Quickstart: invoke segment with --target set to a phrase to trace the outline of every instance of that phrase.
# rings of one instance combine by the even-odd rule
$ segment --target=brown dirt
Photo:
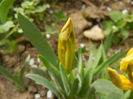
[[[5,54],[3,49],[0,49],[0,64],[13,73],[21,68],[27,55],[32,55],[30,56],[36,60],[38,60],[37,59],[38,52],[36,50],[29,42],[26,38],[25,36],[24,36],[17,38],[18,44],[14,52]],[[46,95],[47,89],[35,84],[35,83],[28,79],[25,79],[26,87],[26,91],[23,93],[21,93],[14,87],[12,82],[5,77],[1,75],[0,76],[0,99],[34,99],[34,94],[39,93],[41,94],[41,99],[46,99]],[[85,12],[86,9],[81,9],[81,6],[86,3],[84,3],[79,0],[74,0],[70,1],[60,2],[57,6],[55,10],[61,10],[59,9],[65,10],[67,16],[70,16],[74,14],[81,15],[81,13]],[[121,10],[127,8],[130,12],[132,8],[130,4],[125,1],[127,0],[118,1],[114,2],[112,1],[104,2],[107,0],[103,0],[103,4],[101,0],[97,0],[98,4],[95,2],[91,2],[97,7],[99,7],[101,5],[106,7],[102,10],[104,10],[108,11],[105,8],[107,7],[109,7],[113,9],[114,10]],[[75,23],[79,25],[80,29],[78,28],[80,30],[75,30],[76,32],[76,46],[78,49],[81,43],[85,44],[87,48],[90,48],[90,45],[88,39],[86,39],[83,35],[84,29],[92,27],[86,25],[87,23],[83,26],[82,21],[82,20],[78,22],[81,22],[79,23]],[[115,45],[111,48],[109,52],[109,56],[119,50],[122,51],[129,48],[133,46],[133,36],[131,36],[121,44]],[[94,21],[99,18],[102,19],[107,15],[99,16],[102,12],[101,13],[99,9],[97,13],[96,9],[92,16],[88,16],[87,19],[83,19],[85,23],[86,22],[87,22],[92,24],[92,26],[96,24],[100,24],[100,22],[98,22]],[[50,39],[48,39],[49,44],[51,45],[57,55],[57,48],[58,38],[58,34],[54,34]],[[88,52],[84,54],[86,61],[89,56],[89,52]],[[35,62],[39,68],[42,64],[43,63],[39,63],[36,61],[37,62]],[[97,46],[100,44],[100,40],[99,42],[95,42],[93,43]],[[123,3],[122,7],[121,7],[117,5],[121,2]],[[26,71],[26,74],[30,72],[29,67]],[[88,10],[87,15],[88,13],[91,15],[91,10]],[[59,29],[63,26],[62,23],[61,24],[59,27]],[[77,19],[77,16],[74,16],[73,19]],[[91,6],[85,5],[88,7],[92,8]],[[40,21],[38,24],[41,23]],[[81,17],[79,19],[82,19]]]

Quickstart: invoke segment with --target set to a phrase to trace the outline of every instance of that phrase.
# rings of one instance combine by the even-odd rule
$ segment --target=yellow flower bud
[[[75,51],[75,35],[72,24],[71,18],[70,17],[62,29],[59,35],[58,44],[58,55],[59,59],[61,62],[61,63],[67,71],[71,71],[73,66],[74,57]]]

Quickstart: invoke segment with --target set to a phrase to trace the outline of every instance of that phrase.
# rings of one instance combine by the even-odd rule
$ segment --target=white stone
[[[23,33],[23,31],[20,27],[18,30],[19,33]]]
[[[100,22],[102,20],[100,19],[96,19],[97,22]]]
[[[85,61],[85,56],[83,56],[83,60]]]
[[[115,50],[115,54],[121,51],[119,50]]]
[[[52,92],[49,90],[47,93],[47,99],[52,99]]]
[[[31,65],[31,67],[36,68],[37,68],[37,65],[33,64],[35,65]]]
[[[86,7],[86,5],[84,4],[82,4],[81,9],[87,8]]]
[[[113,29],[117,29],[117,28],[114,24],[112,27]]]
[[[103,40],[105,37],[101,28],[97,26],[95,26],[89,30],[84,31],[84,33],[83,33],[85,37],[86,37],[93,40],[98,41],[99,40]]]
[[[40,99],[40,97],[41,97],[39,93],[38,93],[34,95],[34,99]]]
[[[29,62],[29,65],[32,65],[30,66],[34,65],[34,59],[32,57]]]
[[[81,43],[80,46],[81,48],[85,47],[85,44]]]
[[[99,25],[97,24],[92,27],[95,28],[93,27],[99,28]]]
[[[53,10],[50,10],[49,13],[52,14],[53,14]]]
[[[92,57],[93,62],[95,59],[95,57]]]
[[[133,5],[133,1],[131,1],[131,5]]]
[[[126,10],[125,8],[123,11],[122,9],[122,14],[127,14],[128,12],[127,8]]]
[[[50,8],[50,6],[47,2],[46,7],[49,8]]]
[[[109,11],[113,10],[109,7],[107,7],[107,10]]]
[[[50,34],[46,34],[46,38],[48,39],[52,36]]]
[[[37,62],[40,63],[40,59],[38,58],[37,57]]]

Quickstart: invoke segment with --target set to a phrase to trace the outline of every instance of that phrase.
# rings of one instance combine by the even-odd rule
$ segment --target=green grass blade
[[[1,66],[0,67],[0,73],[1,73],[5,76],[13,81],[16,80],[13,75],[14,74],[12,74],[7,70]]]
[[[45,87],[52,91],[56,96],[60,98],[61,97],[60,94],[56,88],[55,85],[52,85],[54,84],[43,77],[40,76],[36,74],[28,74],[25,76],[35,81],[36,83]]]
[[[94,77],[102,71],[102,70],[110,65],[122,57],[126,55],[125,54],[128,52],[126,51],[122,53],[123,54],[117,53],[115,54],[108,59],[103,63],[97,67],[94,73]]]
[[[25,70],[26,70],[27,65],[28,66],[30,58],[30,56],[28,56],[25,61],[24,64],[24,65],[21,70],[20,73],[20,79],[23,79]]]
[[[59,66],[61,80],[62,80],[65,91],[66,95],[68,96],[70,90],[70,86],[69,81],[67,77],[66,71],[63,69],[62,65]]]
[[[37,74],[48,79],[49,81],[51,79],[49,74],[40,69],[36,68],[31,68],[32,71]]]
[[[114,34],[110,33],[107,38],[104,44],[104,48],[106,55],[108,51],[112,44],[112,35]]]
[[[18,17],[19,23],[24,32],[24,33],[31,42],[37,49],[40,53],[42,55],[50,62],[55,66],[57,65],[56,62],[56,57],[52,49],[45,38],[43,36],[37,27],[33,24],[26,18],[22,15],[20,14],[18,14]]]
[[[78,79],[75,79],[70,91],[69,95],[69,99],[74,99],[74,95],[75,97],[78,91],[78,87],[79,81]]]
[[[0,4],[0,20],[3,24],[4,23],[7,21],[7,16],[10,8],[13,4],[15,1],[16,0],[2,0],[2,2]]]
[[[84,66],[82,54],[81,49],[80,49],[78,53],[78,59],[79,57],[78,61],[79,59],[78,64],[78,72],[80,75],[82,79],[84,75]]]
[[[39,55],[39,58],[47,68],[49,72],[53,73],[57,75],[59,75],[59,70],[52,64],[45,58],[43,56]],[[54,75],[53,74],[53,76],[54,76]]]
[[[53,76],[55,81],[56,81],[56,84],[57,82],[60,86],[58,87],[62,88],[60,89],[64,91],[62,82],[60,76],[59,70],[52,64],[42,56],[40,55],[39,57],[40,59],[44,64],[47,68],[49,73],[53,75],[51,76]]]
[[[96,52],[97,52],[96,48],[91,40],[90,39],[91,50],[94,56],[95,56]]]
[[[95,69],[97,66],[102,56],[103,45],[101,43],[100,47],[99,47],[97,52],[96,53],[96,54],[93,66],[91,66]]]

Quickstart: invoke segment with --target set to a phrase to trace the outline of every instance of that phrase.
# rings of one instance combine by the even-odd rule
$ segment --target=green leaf
[[[73,84],[70,90],[69,97],[69,99],[74,99],[74,98],[76,95],[78,91],[78,87],[79,81],[78,79],[75,79]]]
[[[92,41],[90,41],[91,49],[93,55],[95,56],[97,51],[95,46],[94,45]]]
[[[104,48],[106,55],[108,51],[112,44],[112,35],[114,34],[110,33],[106,39],[105,43],[104,44]]]
[[[106,35],[109,35],[112,31],[112,26],[114,25],[112,21],[103,21],[102,23],[104,31],[105,36]]]
[[[43,13],[47,8],[48,7],[44,4],[45,5],[39,6],[32,11],[33,14],[38,13]]]
[[[3,0],[0,0],[0,4],[2,1]]]
[[[81,49],[80,49],[78,53],[78,59],[79,57],[78,66],[78,72],[82,79],[84,75],[84,66],[82,54]]]
[[[10,80],[15,81],[15,79],[13,75],[7,70],[1,66],[0,67],[0,73],[1,73],[5,76],[9,78]]]
[[[130,95],[132,92],[133,91],[129,90],[124,93],[124,98],[122,99],[130,99],[131,98]]]
[[[124,55],[128,52],[126,51],[120,54],[121,53],[118,53],[115,54],[109,58],[95,69],[94,76],[94,77],[102,71],[102,70],[110,65],[121,58],[121,57],[126,56]]]
[[[15,26],[13,22],[11,21],[7,21],[7,22],[1,25],[0,26],[0,33],[4,33],[9,31],[11,28]]]
[[[120,89],[116,87],[114,86],[116,85],[112,85],[114,84],[110,81],[102,79],[98,79],[100,80],[96,80],[93,84],[94,88],[95,88],[96,92],[106,95],[108,97],[105,99],[123,99],[123,91]]]
[[[50,34],[54,34],[60,31],[57,30],[53,30],[51,26],[47,25],[45,25],[45,27],[46,33]]]
[[[61,97],[60,94],[53,83],[49,81],[43,77],[40,76],[35,74],[28,74],[25,76],[35,81],[36,83],[45,87],[52,91],[59,99]]]
[[[67,77],[66,71],[63,69],[62,65],[59,66],[61,79],[62,80],[65,91],[66,95],[68,96],[70,89],[69,81]]]
[[[62,21],[66,21],[67,19],[68,18],[64,15],[64,11],[60,11],[58,12],[53,14],[55,18]]]
[[[52,64],[46,59],[42,56],[40,55],[39,54],[39,58],[47,68],[49,72],[54,73],[57,75],[59,75],[59,70]],[[53,76],[54,76],[54,75],[53,74]]]
[[[3,0],[0,4],[0,20],[2,23],[6,22],[8,13],[10,8],[13,4],[15,1],[16,0]]]
[[[127,38],[130,33],[128,30],[123,28],[120,32],[124,38]]]
[[[60,73],[58,69],[47,60],[42,56],[40,55],[39,57],[40,59],[44,64],[47,68],[49,73],[52,74],[52,75],[54,78],[57,84],[58,83],[59,84],[62,90],[63,90],[63,85],[60,77]]]
[[[48,79],[49,81],[51,79],[49,74],[48,73],[43,71],[43,70],[36,68],[31,68],[32,71],[37,74]]]
[[[30,1],[24,1],[21,5],[23,9],[31,9],[29,10],[34,9],[35,3],[36,2]]]
[[[109,17],[115,22],[119,21],[120,20],[124,17],[123,14],[119,11],[113,11],[109,13]]]
[[[125,28],[126,24],[127,24],[126,21],[122,20],[121,20],[117,22],[116,25],[119,29]]]
[[[56,66],[57,65],[56,62],[56,57],[52,49],[49,45],[47,41],[43,36],[37,27],[33,24],[27,19],[22,15],[20,14],[18,14],[18,18],[21,28],[23,29],[24,33],[31,42],[37,49],[40,53],[42,55],[49,61],[54,65]]]
[[[28,66],[30,58],[30,56],[27,56],[26,61],[25,59],[24,65],[21,70],[20,73],[20,79],[23,80],[24,74],[25,71],[27,66]]]

